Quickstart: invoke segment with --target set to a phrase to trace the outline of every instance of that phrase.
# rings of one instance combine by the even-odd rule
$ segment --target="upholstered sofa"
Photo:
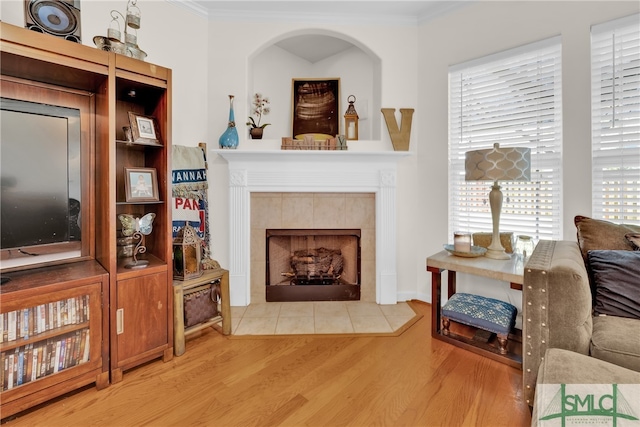
[[[540,241],[525,266],[523,293],[523,379],[525,400],[533,407],[536,385],[541,383],[590,384],[608,379],[620,383],[640,383],[640,288],[640,253],[635,243],[640,235],[640,226],[620,225],[581,216],[575,218],[577,241]],[[585,360],[590,362],[583,367]]]

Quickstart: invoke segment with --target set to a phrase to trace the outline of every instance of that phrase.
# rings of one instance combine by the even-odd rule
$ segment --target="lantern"
[[[195,229],[187,222],[184,227],[179,230],[173,242],[173,249],[174,279],[181,280],[187,280],[200,277],[203,273],[201,266],[201,240],[198,236]]]
[[[344,116],[345,124],[345,132],[347,140],[358,140],[358,120],[359,118],[354,106],[354,102],[356,101],[356,97],[354,95],[350,95],[347,100],[349,102],[349,106]]]
[[[136,30],[140,28],[141,17],[140,9],[136,6],[137,0],[129,0],[127,6],[126,15],[126,19],[125,21],[127,26],[131,28]]]

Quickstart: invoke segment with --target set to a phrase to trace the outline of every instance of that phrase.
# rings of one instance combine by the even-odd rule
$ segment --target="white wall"
[[[417,234],[422,237],[418,250],[422,259],[442,249],[442,244],[452,239],[447,235],[448,119],[448,66],[528,43],[558,35],[562,36],[563,92],[563,219],[562,223],[564,239],[575,240],[576,234],[573,219],[576,214],[591,215],[590,123],[590,25],[638,12],[640,7],[638,2],[591,1],[543,2],[478,2],[421,26],[419,32],[419,107],[416,114],[422,129],[418,153],[419,181],[425,184],[427,190],[419,193],[418,211],[423,213]],[[477,293],[511,301],[520,308],[520,293],[509,290],[507,284],[480,282],[463,276],[459,290],[474,288]],[[422,262],[416,264],[418,293],[422,300],[430,291],[430,280]]]
[[[307,61],[284,50],[275,45],[267,48],[254,58],[252,71],[253,79],[249,79],[248,87],[249,95],[247,110],[247,116],[238,117],[238,131],[246,135],[247,127],[243,124],[247,122],[252,106],[251,101],[253,93],[257,92],[269,98],[271,110],[270,114],[262,118],[262,123],[272,123],[265,129],[264,138],[277,140],[281,137],[291,134],[292,113],[291,109],[292,97],[292,86],[291,79],[295,76],[309,76],[312,71],[312,64]]]

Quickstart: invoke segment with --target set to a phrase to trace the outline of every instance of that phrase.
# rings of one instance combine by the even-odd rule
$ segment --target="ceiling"
[[[232,1],[210,0],[173,0],[183,3],[214,21],[219,20],[233,20],[271,22],[288,22],[333,23],[354,25],[361,23],[378,24],[415,25],[460,7],[474,0],[464,1],[430,0],[395,1],[364,0],[352,1],[324,1],[302,0],[277,1],[263,0],[236,0]],[[351,43],[339,38],[323,35],[300,35],[275,43],[278,47],[312,63],[325,59],[353,47]]]
[[[275,45],[284,50],[294,55],[313,63],[320,61],[353,47],[352,43],[336,37],[313,34],[311,35],[300,35],[279,41]]]

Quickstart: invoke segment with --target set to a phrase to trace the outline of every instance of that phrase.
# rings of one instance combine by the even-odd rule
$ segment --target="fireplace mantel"
[[[324,161],[337,162],[353,162],[392,161],[409,156],[411,152],[403,151],[359,151],[303,150],[241,150],[219,149],[212,152],[216,153],[229,161],[258,161],[262,162],[281,161],[326,162]]]
[[[250,302],[250,194],[254,192],[327,192],[335,193],[366,192],[375,193],[376,215],[376,303],[381,304],[395,304],[397,300],[396,243],[396,190],[397,162],[409,156],[410,152],[382,151],[318,151],[296,150],[211,150],[227,161],[229,166],[229,190],[230,298],[232,306],[247,306]]]

